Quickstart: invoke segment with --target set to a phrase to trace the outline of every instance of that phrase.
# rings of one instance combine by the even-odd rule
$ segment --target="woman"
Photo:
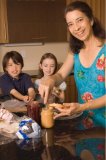
[[[56,116],[69,115],[76,112],[83,111],[85,111],[84,112],[83,116],[86,118],[83,118],[82,125],[85,128],[89,128],[95,126],[105,126],[105,97],[106,99],[105,90],[105,68],[106,54],[105,33],[104,29],[103,29],[98,21],[93,15],[91,8],[85,3],[80,1],[75,1],[70,4],[66,7],[65,14],[66,23],[67,23],[70,34],[70,52],[67,57],[63,65],[57,73],[47,80],[42,82],[42,83],[39,88],[39,91],[42,97],[44,97],[44,102],[46,103],[50,92],[54,85],[58,85],[69,75],[73,68],[74,70],[74,75],[78,92],[78,103],[63,104],[71,107],[68,109],[60,109],[61,113]],[[88,110],[86,111],[83,110]]]

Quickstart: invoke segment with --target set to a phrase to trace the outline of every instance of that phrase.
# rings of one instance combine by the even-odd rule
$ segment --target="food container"
[[[50,109],[47,107],[43,108],[42,107],[41,116],[41,121],[42,127],[47,128],[52,128],[54,126],[54,122],[53,115],[54,114],[52,109]]]
[[[40,118],[41,120],[40,115],[40,107],[39,103],[35,103],[33,102],[29,105],[27,105],[27,115],[34,120],[39,124],[40,124]]]

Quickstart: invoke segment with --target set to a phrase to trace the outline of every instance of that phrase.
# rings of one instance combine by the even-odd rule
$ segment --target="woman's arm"
[[[68,115],[74,114],[80,112],[82,112],[86,110],[91,110],[104,107],[105,105],[106,107],[106,95],[105,95],[101,97],[91,101],[87,102],[83,104],[75,103],[65,103],[62,105],[69,107],[67,108],[63,108],[65,109],[60,108],[56,105],[54,105],[54,109],[55,108],[59,110],[61,112],[54,117],[55,118]]]
[[[79,108],[77,108],[78,113],[80,111],[88,110],[91,110],[99,108],[103,108],[101,107],[106,106],[106,95],[105,95],[101,97],[88,102],[83,104],[82,105],[81,103]]]
[[[74,55],[72,53],[68,53],[67,57],[64,63],[58,71],[57,74],[58,72],[61,76],[63,80],[70,74],[73,69],[74,61]]]

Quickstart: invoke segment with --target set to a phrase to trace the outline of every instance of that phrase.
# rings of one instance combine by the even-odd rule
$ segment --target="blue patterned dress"
[[[106,52],[106,43],[101,49],[98,54],[93,63],[89,68],[85,68],[80,62],[79,58],[79,54],[75,54],[74,57],[74,75],[78,92],[78,102],[80,103],[84,103],[92,100],[102,96],[106,93],[105,82],[105,78]],[[81,129],[86,129],[99,126],[104,127],[106,126],[105,120],[106,120],[105,106],[102,108],[92,110],[84,111],[83,115],[81,118],[81,123],[79,127]],[[86,139],[81,142],[76,144],[76,150],[78,155],[80,155],[81,151],[84,149],[91,151],[91,152],[95,158],[95,160],[104,160],[105,148],[103,147],[105,143],[104,139],[97,140],[96,138],[94,139]],[[98,150],[99,146],[102,146],[102,149]]]
[[[79,54],[75,54],[74,57],[74,63],[75,61],[74,68],[74,73],[76,84],[78,91],[78,99],[79,103],[84,103],[92,100],[102,96],[104,95],[106,91],[105,86],[105,72],[106,54],[106,46],[105,44],[99,52],[96,58],[93,63],[89,68],[85,68],[80,62],[79,58]],[[86,118],[83,118],[82,125],[85,128],[90,128],[94,126],[101,126],[105,127],[105,117],[106,119],[105,107],[102,108],[86,111],[85,110],[83,116]]]

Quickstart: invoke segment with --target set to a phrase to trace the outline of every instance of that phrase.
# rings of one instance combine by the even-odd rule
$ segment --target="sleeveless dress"
[[[74,68],[74,75],[78,92],[78,102],[80,103],[84,103],[100,97],[104,95],[106,93],[105,82],[105,72],[106,54],[106,43],[99,52],[96,58],[93,63],[89,68],[85,68],[80,62],[79,58],[79,54],[75,54],[74,57],[74,63],[75,61]],[[82,123],[81,121],[83,127],[86,128],[90,128],[94,126],[101,126],[105,127],[106,126],[105,121],[106,119],[105,106],[102,108],[86,111],[85,110],[83,116],[86,118],[83,118]]]
[[[98,54],[93,63],[89,68],[86,68],[80,63],[79,54],[75,54],[74,57],[74,63],[75,61],[74,68],[74,75],[78,92],[78,102],[80,103],[84,103],[92,100],[102,96],[106,93],[105,82],[105,78],[106,52],[106,43],[101,49]],[[105,141],[104,139],[88,138],[90,139],[80,140],[80,143],[77,143],[76,146],[76,152],[80,157],[81,152],[86,149],[87,150],[91,152],[95,160],[104,160],[105,154]],[[77,127],[81,130],[99,126],[104,127],[106,126],[105,120],[106,120],[105,106],[102,108],[91,110],[84,111],[82,116],[80,125]]]

